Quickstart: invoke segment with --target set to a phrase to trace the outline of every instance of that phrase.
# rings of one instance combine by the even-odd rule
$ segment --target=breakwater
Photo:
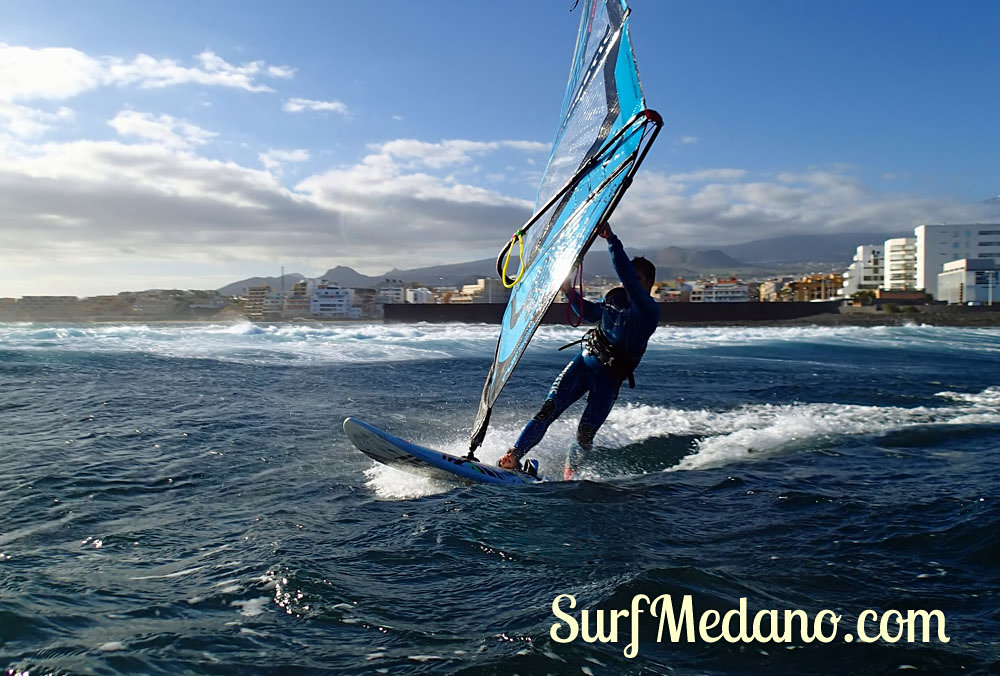
[[[661,324],[683,323],[775,321],[797,319],[826,314],[835,314],[839,312],[840,301],[822,302],[799,302],[765,303],[758,302],[732,303],[660,303]],[[498,324],[502,321],[506,303],[480,303],[476,304],[394,304],[385,306],[384,319],[386,323],[404,323],[423,322],[446,323],[456,322]],[[567,324],[567,304],[558,303],[551,306],[543,319],[542,324]]]

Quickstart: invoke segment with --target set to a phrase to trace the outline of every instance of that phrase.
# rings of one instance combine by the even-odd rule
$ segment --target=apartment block
[[[884,267],[882,288],[889,290],[909,290],[917,288],[917,239],[912,237],[888,239],[884,244]]]
[[[354,303],[354,290],[341,287],[322,279],[317,285],[310,298],[310,314],[321,317],[342,318],[351,318],[352,314],[351,309]]]
[[[915,228],[915,286],[937,297],[938,276],[946,263],[966,259],[1000,259],[1000,224],[958,224],[920,225]]]
[[[850,265],[843,275],[843,282],[839,295],[848,299],[860,290],[874,290],[880,288],[884,280],[884,271],[885,249],[884,244],[869,244],[858,246]]]
[[[833,273],[821,274],[808,275],[799,280],[794,281],[789,284],[792,300],[802,302],[830,300],[837,296],[843,287],[843,275]]]
[[[734,278],[723,280],[718,279],[714,282],[699,281],[693,284],[690,298],[691,302],[748,302],[750,299],[747,285]]]
[[[981,304],[992,305],[1000,294],[1000,267],[995,259],[961,259],[944,264],[942,273],[937,276],[937,294],[935,299],[946,301],[950,304]]]

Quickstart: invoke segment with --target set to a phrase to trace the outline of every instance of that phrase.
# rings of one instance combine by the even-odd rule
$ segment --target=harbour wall
[[[822,302],[776,302],[772,303],[754,302],[710,303],[660,303],[660,324],[739,321],[743,322],[797,319],[824,314],[835,314],[839,312],[840,301]],[[384,306],[384,322],[389,323],[411,323],[420,322],[443,323],[475,323],[500,324],[506,307],[506,303],[478,303],[474,304],[389,304]],[[564,302],[551,305],[542,321],[543,324],[567,324],[567,306]]]

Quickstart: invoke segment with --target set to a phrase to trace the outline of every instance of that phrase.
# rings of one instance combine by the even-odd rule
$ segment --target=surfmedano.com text
[[[829,643],[835,641],[869,643],[880,641],[891,643],[932,642],[932,625],[936,630],[936,641],[943,643],[951,641],[945,632],[945,616],[941,610],[888,610],[881,612],[869,609],[859,613],[855,622],[840,624],[844,617],[831,610],[821,610],[812,617],[804,610],[759,610],[750,616],[746,597],[740,598],[738,607],[722,612],[712,608],[695,613],[692,595],[684,595],[678,606],[668,593],[652,599],[644,594],[634,595],[629,609],[592,611],[585,609],[575,612],[576,598],[570,594],[560,594],[552,601],[552,613],[559,621],[552,623],[549,635],[557,643],[567,643],[579,640],[589,643],[618,643],[620,639],[628,640],[623,652],[628,659],[638,655],[640,626],[645,631],[655,628],[657,642],[689,642],[772,643]]]

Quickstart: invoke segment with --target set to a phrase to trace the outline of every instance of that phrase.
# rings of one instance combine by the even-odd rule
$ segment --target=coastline
[[[839,326],[872,327],[925,325],[947,327],[987,328],[1000,327],[1000,306],[974,308],[951,306],[918,306],[916,311],[889,312],[872,308],[843,309],[790,318],[755,318],[721,317],[717,319],[702,318],[687,320],[666,318],[659,325],[667,327],[727,327],[769,326],[780,327],[803,326]],[[260,326],[321,325],[378,325],[394,323],[440,323],[499,324],[499,321],[484,320],[482,316],[463,318],[459,313],[445,319],[434,316],[412,316],[408,320],[392,319],[357,319],[253,320],[238,317],[146,318],[97,319],[75,318],[1,319],[0,324],[83,325],[107,326],[120,325],[150,325],[219,324],[223,325],[252,324]],[[566,324],[564,320],[546,321],[545,324]]]
[[[815,303],[660,303],[661,326],[878,326],[924,325],[966,327],[1000,327],[1000,305],[971,307],[965,306],[925,305],[900,308],[887,304],[881,309],[875,306],[844,306],[838,301]],[[506,308],[505,304],[480,304],[476,305],[385,305],[385,323],[475,323],[500,324]],[[558,303],[550,307],[540,323],[551,325],[567,324],[567,305]]]
[[[846,313],[827,313],[798,318],[778,320],[726,320],[695,322],[671,322],[664,325],[671,326],[736,326],[740,327],[753,326],[843,326],[866,327],[903,326],[919,325],[964,328],[989,328],[1000,327],[1000,308],[994,311],[977,313],[951,312],[907,312],[889,313],[885,312],[871,313],[850,312]]]

